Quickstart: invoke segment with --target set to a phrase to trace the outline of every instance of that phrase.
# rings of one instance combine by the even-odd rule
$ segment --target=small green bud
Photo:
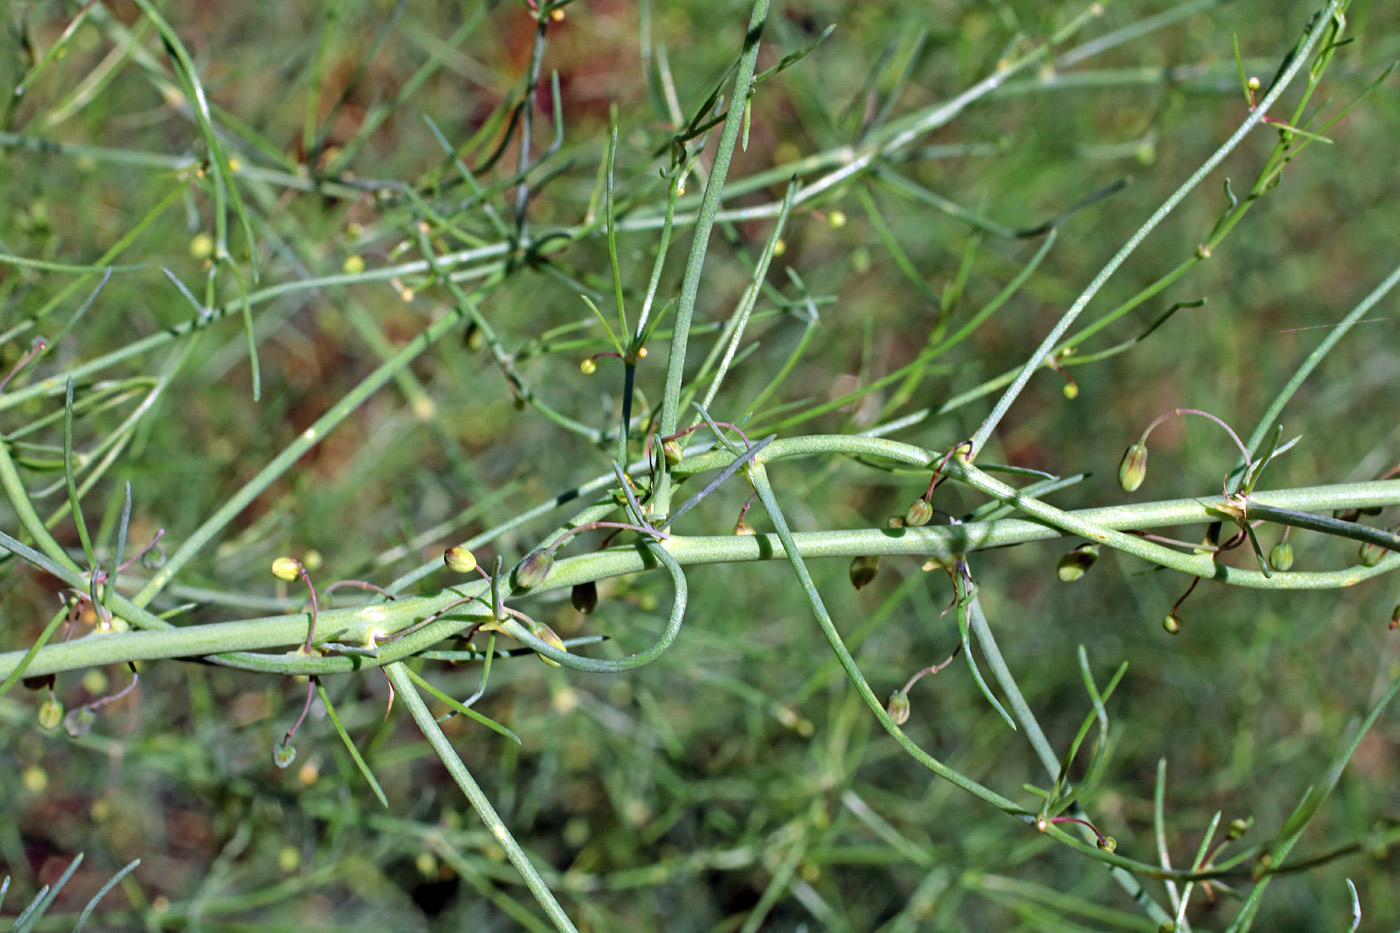
[[[1232,840],[1241,838],[1247,833],[1252,821],[1241,818],[1237,818],[1230,823],[1227,830],[1227,838]]]
[[[910,714],[910,702],[906,694],[901,690],[896,690],[890,696],[887,702],[887,713],[896,724],[901,726],[908,721]]]
[[[923,498],[918,498],[908,508],[904,516],[904,524],[908,527],[918,527],[926,525],[932,517],[933,510],[929,502]]]
[[[73,738],[78,738],[87,734],[91,729],[96,717],[91,707],[83,706],[68,713],[63,719],[64,730]]]
[[[674,440],[665,441],[662,446],[663,454],[668,465],[674,466],[680,462],[683,458],[683,451],[678,441]]]
[[[853,559],[849,568],[849,574],[852,585],[858,590],[872,582],[878,572],[879,562],[879,557],[874,555],[863,555]]]
[[[1280,541],[1271,548],[1268,557],[1268,563],[1273,570],[1279,572],[1285,572],[1291,569],[1294,561],[1294,552],[1291,544],[1286,541]]]
[[[752,536],[756,534],[754,527],[744,519],[740,519],[734,527],[733,533],[736,535],[743,535]]]
[[[42,703],[38,713],[38,720],[40,727],[50,732],[58,727],[63,718],[64,710],[63,703],[55,698],[51,697]]]
[[[599,599],[596,582],[588,581],[574,586],[571,592],[571,603],[576,610],[583,614],[592,614],[597,607]]]
[[[1139,442],[1129,447],[1125,453],[1120,463],[1118,475],[1120,487],[1126,492],[1132,492],[1137,490],[1145,479],[1147,464],[1147,449],[1144,443]]]
[[[1164,619],[1162,624],[1164,629],[1168,634],[1175,635],[1180,633],[1182,626],[1179,618],[1173,613],[1167,615]]]
[[[551,646],[567,653],[567,648],[562,640],[549,626],[542,623],[536,623],[532,628],[532,634]],[[551,667],[561,667],[560,663],[541,654],[537,655],[542,662]]]
[[[1157,933],[1176,933],[1177,929],[1177,923],[1173,920],[1166,920],[1161,923],[1157,929]]]
[[[891,529],[901,529],[905,527],[905,521],[904,516],[890,516],[887,520],[887,527]]]
[[[1272,853],[1268,852],[1262,852],[1255,859],[1252,866],[1252,875],[1254,880],[1258,881],[1268,874],[1273,864],[1274,860]]]
[[[1389,625],[1389,630],[1394,630],[1400,627],[1400,603],[1397,603],[1392,613]]]
[[[1071,550],[1061,557],[1057,564],[1057,576],[1063,582],[1073,582],[1083,577],[1098,559],[1100,551],[1097,544],[1083,544]]]
[[[475,570],[478,565],[474,555],[466,548],[459,546],[454,546],[447,549],[444,554],[444,562],[447,567],[455,572],[462,573],[469,573]]]
[[[543,583],[552,568],[554,561],[553,554],[543,550],[536,550],[530,554],[518,564],[514,571],[514,581],[516,586],[521,589],[533,589]]]
[[[294,761],[297,754],[296,749],[286,740],[274,746],[273,755],[274,764],[280,769],[284,769],[290,766]]]
[[[595,373],[597,368],[596,363],[592,358],[586,358],[580,362],[580,369],[583,374],[588,375]]]
[[[302,563],[293,557],[282,556],[274,560],[271,566],[271,571],[274,576],[285,581],[296,581],[302,569]]]
[[[1358,552],[1358,557],[1361,564],[1366,567],[1372,567],[1379,563],[1386,553],[1386,549],[1381,545],[1367,542],[1361,545]]]
[[[1100,849],[1109,853],[1113,853],[1116,849],[1117,843],[1115,838],[1111,836],[1103,836],[1098,839],[1097,844]]]

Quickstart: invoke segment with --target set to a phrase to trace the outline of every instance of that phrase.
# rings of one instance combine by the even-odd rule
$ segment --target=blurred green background
[[[521,735],[521,747],[459,718],[447,724],[464,758],[579,925],[591,929],[1156,929],[1104,871],[926,773],[880,731],[846,681],[783,564],[693,568],[687,629],[658,663],[609,679],[518,660],[498,663],[479,709]],[[93,527],[116,522],[119,480],[133,484],[133,541],[160,529],[176,544],[379,362],[452,304],[431,282],[379,280],[373,272],[417,258],[409,187],[450,221],[432,233],[450,251],[497,247],[516,226],[518,141],[503,117],[519,96],[537,38],[525,4],[405,4],[175,4],[164,10],[192,57],[239,171],[262,262],[254,308],[262,387],[256,404],[238,313],[79,382],[113,400],[78,420],[79,444],[92,445],[131,415],[143,378],[173,371],[172,389],[146,411],[84,508]],[[511,929],[542,924],[528,892],[403,714],[377,671],[326,682],[342,718],[389,794],[380,808],[316,706],[288,771],[273,768],[270,750],[300,710],[302,685],[188,662],[144,665],[139,692],[104,709],[91,733],[76,740],[36,725],[40,694],[17,690],[0,699],[0,863],[12,878],[7,917],[82,851],[88,857],[44,926],[60,929],[120,865],[143,863],[99,909],[100,929]],[[1012,669],[1057,748],[1065,749],[1090,707],[1076,665],[1081,643],[1101,684],[1123,660],[1129,671],[1112,704],[1114,755],[1089,811],[1125,854],[1153,861],[1152,798],[1158,759],[1167,759],[1168,842],[1176,865],[1188,863],[1212,814],[1255,820],[1242,845],[1267,841],[1322,772],[1346,723],[1367,710],[1397,673],[1397,637],[1385,628],[1398,588],[1384,579],[1341,592],[1279,594],[1203,585],[1182,607],[1183,634],[1167,637],[1159,621],[1189,581],[1109,553],[1083,582],[1056,581],[1063,541],[974,556],[983,602]],[[783,432],[844,433],[931,408],[1020,363],[1107,259],[1248,114],[1231,47],[1266,82],[1317,6],[1310,2],[1118,2],[1055,48],[1058,67],[1032,67],[883,164],[889,170],[1004,228],[1032,228],[1122,181],[1127,184],[1062,221],[1050,255],[1006,306],[896,399],[897,382]],[[0,329],[7,372],[38,333],[54,345],[10,391],[186,322],[195,313],[161,268],[201,294],[212,201],[187,165],[203,147],[152,23],[134,3],[9,3],[0,48],[0,251],[35,261],[142,266],[114,275],[73,330],[58,330],[98,284],[98,277],[0,262]],[[1089,478],[1053,497],[1065,509],[1127,501],[1114,480],[1118,456],[1156,414],[1174,407],[1206,408],[1246,434],[1296,365],[1396,263],[1398,98],[1392,78],[1301,155],[1208,260],[1084,347],[1088,352],[1134,337],[1175,302],[1194,301],[1129,353],[1073,370],[1078,397],[1051,371],[1037,375],[999,430],[991,460]],[[609,469],[611,452],[525,408],[480,343],[461,333],[427,352],[262,495],[164,597],[188,624],[295,610],[302,596],[267,575],[276,554],[296,553],[325,581],[354,576],[383,584],[458,542]],[[470,287],[525,382],[550,407],[600,431],[616,424],[620,366],[583,375],[578,361],[608,347],[579,293],[611,307],[607,242],[588,217],[615,118],[620,268],[633,314],[651,273],[657,231],[626,226],[663,209],[672,98],[688,120],[738,56],[748,5],[599,3],[570,4],[544,34],[527,220],[539,254],[481,259]],[[820,319],[809,345],[755,430],[876,381],[919,355],[948,295],[953,328],[1004,289],[1042,241],[994,236],[870,174],[795,212],[716,417],[739,411],[771,380],[807,328],[789,268],[802,278]],[[1088,4],[997,2],[775,4],[763,36],[762,69],[837,28],[803,60],[760,84],[729,184],[859,143],[873,125],[951,99],[1080,14]],[[1367,843],[1370,831],[1400,821],[1395,712],[1380,719],[1297,851],[1302,859],[1360,840],[1360,851],[1273,882],[1260,929],[1344,929],[1356,882],[1368,930],[1400,926],[1396,856]],[[1371,479],[1396,462],[1397,323],[1392,299],[1340,345],[1284,413],[1285,432],[1304,439],[1268,473],[1266,487]],[[820,589],[876,691],[889,691],[958,644],[946,578],[888,558],[873,585],[853,591],[844,560],[813,564]],[[910,735],[937,756],[1016,800],[1044,777],[1023,737],[1005,728],[960,663],[914,689]],[[777,463],[772,478],[797,530],[878,526],[923,491],[927,478],[890,476],[848,461]],[[1190,258],[1227,205],[1224,178],[1242,195],[1278,137],[1262,127],[1131,258],[1088,309],[1087,323]],[[605,583],[595,617],[548,597],[525,607],[564,636],[604,633],[629,650],[651,641],[670,602],[661,580],[645,575]],[[1146,499],[1216,493],[1236,454],[1218,428],[1191,418],[1156,431]],[[1400,11],[1359,1],[1316,104],[1335,114],[1400,55]],[[693,358],[707,353],[773,228],[760,218],[717,227],[697,307]],[[28,646],[57,605],[56,586],[10,559],[0,597],[0,650]],[[938,450],[970,436],[996,396],[923,419],[892,436]],[[730,531],[745,494],[731,483],[687,519],[686,534]],[[4,407],[4,431],[31,426],[52,445],[61,394]],[[518,560],[564,512],[504,534],[476,556]],[[58,680],[70,707],[127,682],[116,668]],[[1301,570],[1342,566],[1352,548],[1294,535]],[[1223,929],[1237,903],[1219,888],[1190,911],[1196,929]],[[637,377],[646,402],[660,402],[667,341],[655,339]],[[459,699],[477,688],[477,668],[428,665],[424,675]],[[64,503],[60,472],[29,473],[42,515]],[[690,235],[681,227],[662,277],[661,301],[675,295]],[[457,178],[431,126],[480,174],[481,198]],[[726,203],[761,206],[781,197],[786,170]],[[981,502],[947,485],[934,505],[960,515]],[[902,275],[882,226],[926,287]],[[236,231],[229,242],[246,275],[247,241]],[[1141,30],[1095,54],[1088,42]],[[225,275],[217,303],[236,306]]]

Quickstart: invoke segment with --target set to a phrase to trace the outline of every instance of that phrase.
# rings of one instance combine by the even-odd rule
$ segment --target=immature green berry
[[[447,567],[455,572],[462,573],[470,573],[478,567],[477,562],[472,552],[462,546],[454,546],[447,549],[444,554],[444,562]]]
[[[516,586],[521,589],[531,589],[539,586],[545,580],[553,566],[554,560],[553,554],[543,550],[536,550],[528,555],[514,570],[514,581]]]
[[[44,730],[51,731],[58,727],[63,718],[64,710],[63,703],[55,698],[51,697],[42,703],[38,713],[38,723]]]
[[[1120,463],[1118,475],[1120,487],[1126,492],[1133,492],[1137,490],[1145,479],[1148,453],[1145,444],[1140,442],[1134,444],[1127,449]]]
[[[875,555],[863,555],[853,559],[849,568],[849,575],[852,585],[858,590],[872,582],[878,572],[879,562],[879,557]]]
[[[1280,541],[1271,548],[1268,557],[1268,562],[1272,570],[1279,572],[1285,572],[1291,569],[1294,561],[1294,552],[1292,546],[1286,541]]]
[[[1180,619],[1173,613],[1166,615],[1163,621],[1163,628],[1168,634],[1175,635],[1179,634],[1182,627]]]
[[[596,582],[588,581],[574,586],[571,592],[571,603],[576,610],[583,614],[591,614],[596,609],[599,599]]]
[[[1095,544],[1083,544],[1071,550],[1061,557],[1057,564],[1057,576],[1063,582],[1073,582],[1083,577],[1093,565],[1099,557],[1099,546]]]
[[[896,690],[890,696],[887,702],[887,713],[896,725],[903,725],[908,721],[910,714],[910,702],[906,694],[901,690]]]
[[[673,466],[681,462],[683,455],[683,451],[678,441],[674,440],[665,441],[662,445],[663,454],[668,465]]]
[[[1372,567],[1379,563],[1386,553],[1386,549],[1381,545],[1367,542],[1361,545],[1359,549],[1358,556],[1360,563],[1366,567]]]
[[[284,769],[290,766],[294,762],[297,753],[295,748],[289,742],[285,741],[274,746],[273,755],[274,764],[280,769]]]
[[[904,524],[908,527],[918,527],[926,525],[932,517],[933,510],[929,502],[923,498],[917,498],[908,508],[904,516]]]
[[[84,706],[68,713],[63,718],[64,729],[72,738],[78,738],[87,734],[91,729],[96,717],[94,712],[90,707]]]
[[[271,566],[271,571],[273,575],[282,580],[290,582],[297,579],[302,569],[302,563],[293,557],[282,556],[274,560]]]

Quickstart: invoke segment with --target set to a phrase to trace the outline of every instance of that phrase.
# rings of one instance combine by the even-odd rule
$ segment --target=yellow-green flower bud
[[[1173,613],[1167,615],[1164,619],[1162,624],[1164,629],[1168,634],[1175,635],[1179,634],[1182,628],[1180,619]]]
[[[1372,567],[1379,563],[1386,553],[1386,549],[1382,546],[1378,544],[1368,542],[1361,545],[1359,549],[1358,556],[1360,563],[1366,567]]]
[[[674,466],[682,460],[683,456],[683,451],[678,441],[674,440],[665,441],[662,446],[663,454],[668,465]]]
[[[901,726],[906,723],[910,715],[910,702],[906,694],[901,690],[896,690],[890,696],[887,702],[887,713],[896,724]]]
[[[271,571],[274,576],[285,581],[296,581],[302,569],[302,563],[293,557],[282,556],[274,560],[271,566]]]
[[[1120,487],[1127,492],[1132,492],[1137,490],[1145,479],[1148,453],[1145,444],[1139,442],[1129,447],[1125,453],[1120,463],[1118,475]]]
[[[597,370],[596,362],[590,358],[586,358],[580,362],[580,369],[583,374],[587,375],[591,375]]]
[[[1241,818],[1237,818],[1229,824],[1227,832],[1227,838],[1232,840],[1240,838],[1244,836],[1250,827],[1251,821]]]
[[[849,568],[849,575],[852,585],[858,590],[872,582],[878,572],[879,562],[879,557],[874,555],[863,555],[853,559]]]
[[[1109,853],[1113,853],[1116,849],[1117,843],[1115,838],[1111,836],[1103,836],[1098,839],[1097,844],[1100,849]]]
[[[532,627],[532,633],[547,644],[563,652],[567,652],[567,648],[562,640],[547,624],[537,623]],[[539,653],[540,660],[548,666],[557,667],[561,666],[558,662]]]
[[[447,549],[444,554],[444,562],[447,567],[455,572],[462,573],[470,573],[478,567],[477,562],[472,552],[462,546],[454,546]]]
[[[64,709],[62,702],[51,696],[41,704],[38,714],[38,723],[44,730],[51,731],[57,728],[63,719]]]
[[[1057,564],[1057,576],[1063,582],[1073,582],[1083,577],[1093,565],[1099,557],[1099,546],[1095,544],[1083,544],[1073,549],[1061,557]]]
[[[1286,541],[1280,541],[1271,548],[1268,557],[1268,562],[1272,570],[1279,572],[1285,572],[1291,569],[1294,561],[1294,552],[1291,544]]]
[[[543,550],[536,550],[528,555],[514,570],[514,581],[516,586],[521,589],[532,589],[543,583],[553,566],[554,558],[552,554]]]
[[[278,558],[272,562],[272,575],[280,580],[294,581],[301,574],[301,561],[294,558]]]
[[[918,527],[926,525],[932,517],[933,510],[929,502],[920,497],[910,504],[904,516],[904,524],[908,527]]]
[[[740,535],[752,536],[756,534],[755,528],[744,519],[740,519],[734,527],[733,534]]]

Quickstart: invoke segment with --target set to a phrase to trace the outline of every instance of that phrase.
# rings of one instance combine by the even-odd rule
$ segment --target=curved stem
[[[1187,555],[1149,542],[1120,530],[1214,522],[1219,519],[1208,498],[1139,503],[1065,512],[1004,485],[978,470],[969,471],[970,484],[1031,517],[903,529],[869,528],[793,534],[803,558],[902,555],[947,559],[974,551],[1072,535],[1088,537],[1188,573],[1235,585],[1271,589],[1316,589],[1344,587],[1400,568],[1400,554],[1388,554],[1376,565],[1331,571],[1264,574],[1215,564],[1208,555]],[[112,614],[137,626],[150,626],[159,630],[107,634],[44,646],[30,661],[33,676],[132,660],[219,655],[213,660],[230,666],[283,674],[334,674],[383,664],[420,652],[474,624],[491,620],[487,610],[453,613],[382,648],[378,656],[318,658],[250,653],[268,649],[291,649],[304,641],[308,616],[300,613],[175,628],[114,592],[111,603]],[[575,584],[644,571],[671,557],[678,566],[768,560],[782,552],[778,536],[762,535],[674,536],[661,550],[615,549],[558,560],[540,591],[572,588]],[[487,593],[486,581],[474,581],[427,596],[321,612],[318,627],[326,641],[365,645],[416,625],[451,602]],[[1265,518],[1264,509],[1274,508],[1296,513],[1400,504],[1400,479],[1257,493],[1250,498],[1252,517]],[[835,449],[925,466],[933,455],[919,448],[873,437],[814,437],[773,441],[762,460]],[[2,533],[0,544],[71,586],[86,588],[86,575],[59,565]],[[24,650],[0,654],[0,680],[25,658]]]

